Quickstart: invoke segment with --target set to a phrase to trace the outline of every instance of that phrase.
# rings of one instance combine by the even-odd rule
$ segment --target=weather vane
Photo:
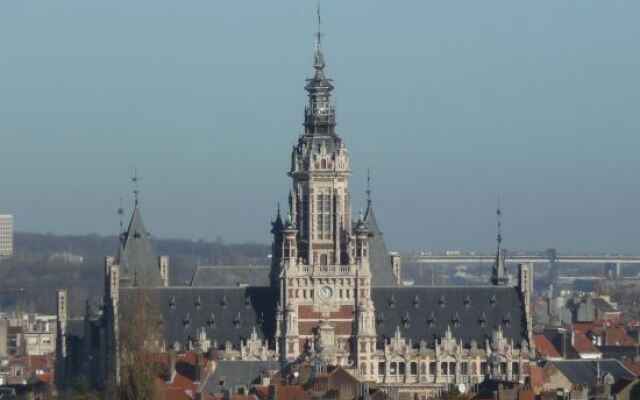
[[[119,199],[119,207],[117,211],[119,217],[119,221],[120,233],[121,235],[123,232],[123,224],[124,224],[123,220],[124,212],[123,199],[121,196]]]
[[[134,195],[135,205],[137,206],[139,202],[139,182],[143,179],[139,176],[138,171],[135,167],[133,176],[131,178],[131,182],[133,183],[134,187],[134,192],[133,190]]]

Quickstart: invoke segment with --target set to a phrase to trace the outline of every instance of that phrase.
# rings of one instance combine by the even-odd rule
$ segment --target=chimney
[[[566,329],[562,328],[563,329],[559,329],[561,337],[561,341],[560,345],[561,349],[561,354],[563,359],[567,359],[567,333]]]
[[[176,371],[176,353],[173,349],[168,352],[169,364],[169,373],[168,382],[172,382]]]
[[[277,386],[275,385],[270,385],[269,388],[269,400],[278,400],[278,393]]]
[[[203,374],[204,365],[207,365],[203,362],[203,358],[202,353],[198,352],[196,354],[196,358],[194,374],[194,383],[200,383],[202,378]]]

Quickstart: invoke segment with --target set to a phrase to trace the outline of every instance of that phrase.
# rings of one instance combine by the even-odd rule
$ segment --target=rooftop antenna
[[[134,190],[133,192],[134,194],[135,206],[138,206],[139,202],[139,191],[140,193],[139,187],[139,183],[142,178],[139,176],[137,167],[136,169],[135,167],[133,177],[132,175],[131,180],[134,186]]]

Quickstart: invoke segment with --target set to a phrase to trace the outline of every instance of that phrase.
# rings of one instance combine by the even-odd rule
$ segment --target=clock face
[[[319,293],[321,298],[326,300],[327,299],[331,298],[333,293],[333,289],[332,288],[328,286],[325,286],[320,289],[320,293]]]

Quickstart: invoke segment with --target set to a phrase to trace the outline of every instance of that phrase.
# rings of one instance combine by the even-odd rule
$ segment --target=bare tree
[[[157,369],[155,365],[156,356],[159,352],[160,334],[159,315],[156,298],[153,290],[137,288],[128,291],[126,300],[121,305],[119,330],[120,374],[120,383],[118,389],[118,399],[123,400],[156,400],[161,399],[162,394],[157,384]]]

